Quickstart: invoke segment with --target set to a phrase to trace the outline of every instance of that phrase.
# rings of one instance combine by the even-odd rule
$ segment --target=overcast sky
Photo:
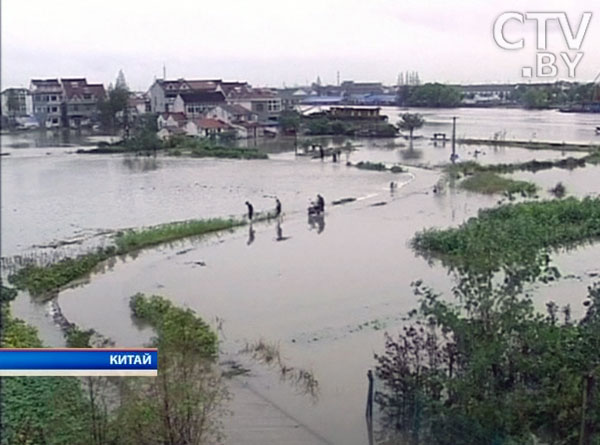
[[[342,80],[382,81],[394,85],[399,72],[418,71],[422,81],[474,83],[521,81],[521,68],[535,63],[535,22],[510,22],[505,27],[508,40],[525,39],[525,49],[512,51],[499,48],[492,36],[493,23],[499,15],[508,11],[528,12],[551,11],[566,12],[575,31],[584,10],[594,13],[581,49],[584,55],[577,71],[577,80],[592,80],[600,71],[600,0],[538,0],[524,1],[474,0],[470,1],[426,0],[190,0],[169,1],[141,0],[1,0],[2,26],[2,88],[28,85],[31,78],[50,77],[87,77],[90,82],[112,83],[122,68],[130,87],[137,90],[146,90],[156,77],[161,77],[164,63],[168,78],[220,78],[228,80],[246,80],[256,86],[292,86],[314,81],[319,75],[323,83],[335,83],[337,70]],[[550,26],[549,50],[557,54],[568,50],[559,27]],[[560,77],[566,78],[565,66],[559,57]]]

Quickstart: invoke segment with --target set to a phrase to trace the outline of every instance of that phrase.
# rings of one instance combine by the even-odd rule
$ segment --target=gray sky
[[[520,0],[452,0],[245,0],[193,1],[117,0],[90,1],[74,0],[2,0],[2,87],[27,86],[31,77],[87,77],[90,82],[112,83],[122,68],[132,89],[146,90],[156,77],[162,77],[163,62],[169,78],[221,78],[229,80],[247,80],[255,86],[291,86],[314,81],[319,75],[324,83],[335,83],[338,69],[342,79],[395,83],[399,72],[417,70],[423,81],[459,82],[488,82],[521,81],[521,66],[532,66],[535,60],[535,22],[509,22],[505,28],[510,41],[525,37],[525,49],[510,51],[499,48],[493,39],[492,28],[497,16],[508,11],[530,12],[549,11],[566,12],[575,30],[584,11],[594,13],[581,49],[584,55],[577,71],[577,80],[592,80],[600,70],[600,0]],[[557,54],[568,49],[558,26],[549,26],[549,50]],[[566,78],[566,70],[559,57],[559,77]]]

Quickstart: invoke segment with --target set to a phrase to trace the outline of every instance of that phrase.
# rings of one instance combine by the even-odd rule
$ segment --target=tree
[[[402,120],[398,122],[398,127],[404,130],[408,130],[410,135],[410,142],[412,147],[413,134],[414,130],[420,128],[424,125],[424,119],[421,114],[415,113],[404,113],[401,117]]]
[[[413,88],[406,102],[406,104],[410,106],[427,107],[454,107],[459,106],[462,98],[461,91],[457,88],[449,85],[445,85],[438,83],[428,83],[426,84],[417,86]]]
[[[535,109],[546,108],[548,105],[548,97],[546,91],[540,88],[532,87],[527,89],[522,99],[523,104],[526,108]]]
[[[152,325],[158,333],[153,345],[159,349],[160,366],[157,378],[139,379],[128,382],[121,387],[121,404],[117,413],[117,429],[120,433],[117,444],[143,443],[149,445],[196,445],[219,442],[220,428],[221,403],[227,395],[221,380],[216,361],[218,351],[216,334],[193,311],[174,307],[169,301],[159,296],[146,297],[140,293],[131,299],[130,305],[135,316],[139,319]]]
[[[125,77],[125,76],[122,70],[119,70],[119,72],[116,80],[115,87],[116,89],[129,90]]]
[[[114,129],[117,127],[117,123],[121,123],[123,128],[127,128],[129,124],[128,113],[128,104],[130,93],[128,88],[122,71],[120,71],[116,81],[115,86],[109,85],[107,98],[102,98],[98,105],[102,125],[107,128]]]

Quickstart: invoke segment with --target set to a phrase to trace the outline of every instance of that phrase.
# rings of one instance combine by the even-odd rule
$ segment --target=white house
[[[201,118],[197,119],[191,119],[187,121],[183,127],[186,135],[198,137],[208,137],[215,136],[234,129],[232,126],[220,120],[207,118]]]

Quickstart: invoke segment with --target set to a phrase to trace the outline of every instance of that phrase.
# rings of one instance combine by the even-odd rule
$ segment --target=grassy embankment
[[[104,144],[93,149],[80,149],[76,153],[87,154],[101,154],[150,153],[161,151],[171,156],[184,156],[200,158],[210,157],[214,158],[241,159],[249,160],[254,159],[268,159],[268,155],[255,148],[242,148],[224,144],[220,144],[214,141],[205,139],[200,139],[189,137],[177,136],[166,141],[154,140],[145,145],[139,143],[123,141],[113,144]]]
[[[67,258],[47,266],[40,266],[32,265],[24,267],[9,277],[9,282],[20,289],[26,290],[33,295],[43,295],[56,291],[74,281],[89,274],[100,263],[114,256],[123,255],[148,247],[170,242],[189,237],[199,236],[218,231],[231,229],[246,224],[245,220],[233,219],[208,219],[177,222],[139,229],[128,230],[118,233],[115,237],[115,245],[104,248],[100,248],[93,252],[80,255],[74,258]],[[258,215],[255,221],[269,219],[271,214]]]
[[[495,270],[502,264],[517,263],[524,258],[530,258],[532,254],[546,248],[557,248],[600,238],[600,198],[589,198],[580,199],[570,198],[559,200],[507,204],[491,209],[480,210],[476,218],[471,218],[458,227],[443,230],[437,229],[427,229],[416,234],[412,242],[413,247],[419,252],[441,258],[451,263],[469,263]]]
[[[445,171],[452,177],[457,179],[463,176],[468,177],[460,183],[461,188],[471,191],[490,194],[495,193],[505,193],[510,196],[515,193],[519,193],[526,197],[535,195],[537,188],[534,184],[524,181],[518,181],[499,176],[499,174],[511,173],[517,171],[529,171],[534,172],[553,168],[572,169],[585,166],[589,164],[595,165],[600,163],[600,151],[596,151],[577,159],[572,157],[558,160],[538,161],[534,160],[520,163],[483,165],[473,161],[463,162],[446,166]]]
[[[502,177],[494,173],[488,172],[481,172],[468,177],[460,183],[460,187],[469,191],[487,194],[492,194],[503,193],[511,196],[514,194],[520,194],[523,196],[534,196],[537,191],[537,186],[531,182],[523,181],[519,181]]]
[[[349,162],[345,165],[355,167],[359,169],[375,171],[389,171],[393,173],[402,173],[407,171],[404,168],[398,165],[395,165],[391,167],[387,167],[384,163],[376,163],[368,161],[360,161],[359,163],[353,164]]]
[[[555,142],[533,141],[504,140],[500,139],[493,139],[464,138],[460,139],[457,139],[457,143],[465,145],[481,145],[504,146],[509,146],[525,148],[535,150],[550,150],[573,151],[588,151],[600,149],[600,145],[595,144]]]

